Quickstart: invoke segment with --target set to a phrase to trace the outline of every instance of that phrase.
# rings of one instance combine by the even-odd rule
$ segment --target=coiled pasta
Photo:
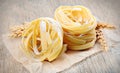
[[[74,50],[82,50],[87,49],[94,46],[96,39],[96,34],[95,30],[96,26],[96,20],[95,18],[88,9],[82,6],[60,6],[60,7],[56,9],[55,14],[55,19],[61,23],[59,24],[61,24],[64,31],[64,43],[67,44],[69,49]]]
[[[49,60],[47,61],[52,61],[58,57],[62,51],[63,49],[63,32],[61,27],[60,24],[53,19],[46,17],[44,18],[39,18],[30,22],[30,25],[26,28],[22,34],[22,47],[25,53],[30,56],[36,59],[40,59],[40,61]]]

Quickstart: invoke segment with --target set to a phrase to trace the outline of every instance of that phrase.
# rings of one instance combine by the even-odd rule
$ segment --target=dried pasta
[[[67,44],[69,49],[74,50],[83,50],[93,47],[95,43],[96,39],[96,30],[95,32],[96,24],[96,20],[95,18],[88,9],[82,6],[60,6],[60,7],[56,9],[55,14],[55,16],[54,16],[57,21],[59,21],[62,26],[62,27],[64,31],[64,43]]]
[[[30,25],[26,28],[22,34],[22,47],[20,48],[23,48],[24,52],[29,56],[38,60],[42,61],[46,60],[51,61],[55,60],[61,53],[63,49],[63,34],[62,29],[59,23],[57,22],[53,19],[46,17],[42,18],[39,18],[30,22]]]

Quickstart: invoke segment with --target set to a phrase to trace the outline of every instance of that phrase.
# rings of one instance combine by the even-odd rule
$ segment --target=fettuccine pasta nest
[[[72,50],[83,50],[93,47],[95,43],[96,39],[96,30],[95,32],[96,24],[97,24],[96,21],[95,17],[94,17],[88,9],[82,6],[62,6],[58,8],[57,8],[55,12],[55,19],[61,23],[59,24],[61,24],[64,31],[64,43],[67,44],[68,44],[68,48]]]
[[[62,29],[59,23],[57,22],[53,19],[45,17],[46,18],[41,18],[34,20],[33,21],[29,23],[29,25],[24,31],[22,35],[22,47],[27,55],[31,56],[37,59],[40,59],[40,61],[49,60],[47,61],[52,61],[58,57],[62,51],[63,47],[63,34]]]

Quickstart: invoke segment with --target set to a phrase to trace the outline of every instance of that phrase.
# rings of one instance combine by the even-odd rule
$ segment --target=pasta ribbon
[[[55,19],[60,22],[60,23],[62,26],[64,33],[64,43],[67,44],[69,49],[74,50],[83,50],[93,47],[95,43],[96,39],[96,34],[95,29],[97,25],[96,25],[97,23],[95,18],[87,8],[82,6],[60,6],[60,7],[56,9],[55,14]]]
[[[53,19],[46,17],[42,18],[39,18],[30,22],[30,25],[26,28],[22,34],[22,47],[25,53],[29,56],[38,60],[42,61],[46,60],[51,61],[55,60],[61,53],[63,49],[63,33],[61,25]]]

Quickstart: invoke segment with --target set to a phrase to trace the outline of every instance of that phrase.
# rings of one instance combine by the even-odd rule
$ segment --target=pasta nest
[[[40,18],[36,19],[29,23],[29,25],[24,31],[22,35],[22,47],[25,53],[29,56],[38,60],[42,61],[46,60],[51,61],[55,60],[61,53],[63,49],[63,32],[61,26],[58,22],[51,18],[45,17],[44,18]]]
[[[96,39],[96,34],[95,30],[97,23],[95,18],[88,9],[82,6],[60,6],[60,7],[56,9],[55,14],[55,19],[60,22],[60,23],[62,26],[64,33],[64,43],[67,44],[69,49],[74,50],[83,50],[93,47],[95,43]]]

